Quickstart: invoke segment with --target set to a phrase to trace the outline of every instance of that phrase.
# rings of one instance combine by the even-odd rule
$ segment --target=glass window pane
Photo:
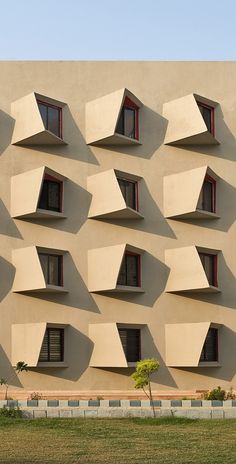
[[[204,209],[204,198],[203,189],[202,187],[200,194],[197,205],[197,209],[205,210]]]
[[[138,281],[138,256],[132,255],[126,255],[127,263],[127,285],[130,286],[138,286],[139,282]]]
[[[128,108],[124,108],[124,135],[131,138],[135,138],[135,110]]]
[[[47,106],[43,104],[38,102],[38,106],[43,122],[44,125],[47,130]]]
[[[212,132],[212,122],[211,124],[212,118],[212,113],[213,109],[205,107],[203,104],[202,106],[199,102],[198,106],[203,118],[209,132]]]
[[[56,211],[60,211],[60,184],[59,182],[55,182],[49,181],[48,184],[48,209],[51,210]]]
[[[139,360],[140,358],[140,330],[138,329],[118,329],[122,345],[126,358],[127,362],[135,362]]]
[[[117,281],[117,285],[127,285],[126,274],[127,274],[126,269],[126,260],[124,255],[119,273],[118,279]]]
[[[122,109],[120,114],[118,122],[116,128],[116,132],[120,134],[124,135],[124,109]]]
[[[44,362],[49,360],[48,343],[48,331],[46,330],[43,341],[41,349],[39,358],[39,362]]]
[[[48,106],[48,125],[47,129],[53,133],[57,136],[60,137],[60,111],[59,109]]]
[[[59,265],[59,256],[54,256],[50,255],[49,258],[49,273],[48,284],[55,285],[60,285]]]
[[[205,181],[203,185],[204,206],[204,210],[212,212],[213,210],[213,186],[212,182],[206,181]]]
[[[49,279],[48,274],[48,256],[44,254],[39,253],[39,257],[43,273],[45,280],[45,281],[47,284]]]
[[[62,357],[62,345],[61,334],[62,336],[61,330],[55,329],[50,329],[50,361],[53,362],[59,362],[63,360]]]
[[[43,184],[39,200],[38,207],[39,208],[44,209],[48,209],[48,183],[44,181]]]
[[[214,270],[215,256],[213,255],[209,255],[201,253],[199,253],[200,258],[203,265],[203,267],[209,283],[209,285],[215,285],[214,278]]]
[[[125,200],[127,206],[131,208],[136,210],[136,183],[125,179],[121,179],[117,178],[123,196]]]
[[[200,359],[200,361],[206,361],[210,362],[214,361],[218,361],[218,330],[213,328],[210,328],[207,335],[202,351]]]

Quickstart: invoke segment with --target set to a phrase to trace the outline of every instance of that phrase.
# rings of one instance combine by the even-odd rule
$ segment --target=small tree
[[[18,374],[24,371],[28,371],[28,367],[26,363],[22,361],[18,361],[14,369],[16,373],[17,374]],[[5,400],[9,399],[8,398],[8,391],[9,385],[12,379],[12,375],[8,380],[4,378],[0,378],[0,385],[5,385]]]
[[[135,382],[134,388],[136,389],[140,389],[142,388],[146,396],[149,398],[153,412],[154,419],[156,417],[151,386],[151,382],[150,377],[153,373],[157,371],[159,367],[159,363],[155,358],[151,358],[149,359],[145,359],[138,361],[136,365],[136,369],[132,376]],[[148,394],[145,389],[146,385],[148,388]]]

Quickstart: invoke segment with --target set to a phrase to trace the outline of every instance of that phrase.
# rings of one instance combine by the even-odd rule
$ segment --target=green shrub
[[[8,407],[4,405],[1,409],[0,407],[0,417],[20,418],[22,418],[22,411],[18,408],[20,407],[14,408],[16,407]]]
[[[204,394],[204,399],[209,400],[221,400],[221,401],[225,400],[227,395],[226,396],[226,391],[220,388],[222,387],[218,386],[217,388],[211,390]]]

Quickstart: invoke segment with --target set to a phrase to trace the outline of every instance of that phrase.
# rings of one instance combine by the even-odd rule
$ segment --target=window
[[[141,259],[140,255],[135,254],[130,252],[126,252],[124,255],[121,266],[117,282],[117,285],[129,286],[140,287],[140,259]]]
[[[63,258],[61,255],[49,254],[39,253],[39,257],[46,284],[49,285],[59,286],[63,286],[63,280],[62,263]]]
[[[39,357],[39,362],[64,362],[64,329],[54,328],[47,328],[44,337]]]
[[[55,135],[60,138],[62,138],[62,108],[52,105],[48,103],[37,100],[39,110],[44,124],[45,128],[46,129],[51,132]]]
[[[206,176],[202,187],[197,205],[197,209],[200,209],[206,211],[215,213],[216,209],[216,182],[212,177],[208,176]]]
[[[121,178],[117,178],[118,183],[125,201],[127,206],[137,211],[138,209],[138,186],[137,182]]]
[[[119,328],[118,330],[122,345],[126,358],[127,362],[135,362],[140,360],[140,329],[124,329]]]
[[[62,210],[62,195],[63,183],[54,178],[50,176],[46,175],[44,178],[40,196],[38,206],[38,208],[57,212],[61,212]]]
[[[200,358],[200,362],[207,362],[218,361],[218,329],[212,328],[210,328],[207,334],[206,340],[205,340],[201,354]]]
[[[120,134],[130,138],[137,139],[138,141],[139,135],[139,121],[138,114],[139,108],[127,97],[126,96],[117,125],[116,130],[116,132]]]
[[[218,286],[217,279],[217,255],[203,253],[199,252],[199,256],[201,260],[203,267],[209,283],[209,285],[216,287]]]
[[[197,102],[198,107],[209,132],[213,135],[214,135],[214,108],[207,105],[203,103],[199,102]]]

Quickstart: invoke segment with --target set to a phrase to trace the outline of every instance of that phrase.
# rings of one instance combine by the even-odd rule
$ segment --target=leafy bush
[[[39,400],[44,399],[42,394],[41,394],[38,392],[33,392],[29,395],[31,396],[27,399],[34,400]]]
[[[20,418],[22,418],[22,411],[18,408],[20,407],[14,408],[16,407],[8,407],[4,405],[1,409],[0,407],[0,417]]]
[[[209,391],[204,394],[204,399],[209,400],[221,400],[221,401],[225,400],[227,395],[226,396],[226,391],[222,389],[221,388],[219,385],[218,387]]]

